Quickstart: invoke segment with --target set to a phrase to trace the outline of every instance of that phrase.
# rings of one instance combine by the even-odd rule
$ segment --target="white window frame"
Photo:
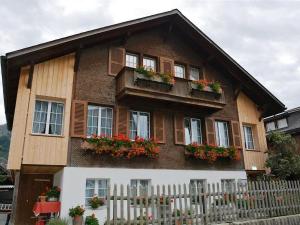
[[[150,113],[148,112],[138,111],[130,110],[130,114],[129,123],[130,121],[129,128],[129,132],[131,137],[131,113],[137,113],[137,136],[141,137],[140,133],[141,135],[140,122],[139,117],[141,113],[146,114],[147,114],[149,119],[148,128],[148,135],[147,139],[150,139],[150,125],[151,123],[150,118],[151,120],[150,115]],[[134,140],[133,138],[132,140]]]
[[[279,119],[276,121],[277,125],[277,129],[282,129],[288,127],[288,123],[287,118],[282,118],[280,119]],[[279,121],[281,121],[284,120],[285,121],[285,125],[283,127],[279,127]]]
[[[200,80],[200,69],[196,67],[190,67],[190,75],[189,79],[195,81]],[[193,69],[194,71],[197,70],[198,72],[198,79],[192,79],[192,75],[191,77],[192,72],[191,72]]]
[[[157,71],[157,63],[155,58],[144,56],[143,59],[143,66],[146,70],[150,71],[152,69],[154,73],[155,72]],[[146,65],[145,60],[150,60],[154,62],[154,69],[149,67]]]
[[[192,126],[192,122],[193,120],[195,121],[199,121],[200,126],[200,130],[198,131],[200,131],[199,136],[200,134],[200,143],[198,143],[198,141],[197,140],[197,144],[201,144],[203,143],[203,140],[201,127],[202,123],[201,125],[201,119],[189,117],[185,117],[184,120],[184,133],[185,131],[185,120],[189,120],[190,130],[191,131],[190,134],[190,143],[196,142],[192,140],[193,134],[193,130],[191,124]],[[185,143],[187,146],[187,143],[185,139]],[[185,133],[184,134],[185,136]]]
[[[88,105],[88,110],[89,108],[89,107],[93,107],[97,109],[98,109],[98,122],[97,135],[100,135],[101,133],[101,116],[102,118],[101,113],[101,109],[105,108],[110,109],[112,110],[112,116],[111,121],[112,119],[111,128],[111,133],[110,137],[112,137],[113,127],[113,122],[114,120],[113,115],[114,117],[113,113],[113,108],[104,106],[100,106],[94,105],[90,104],[92,105]],[[86,124],[88,130],[88,116],[87,114],[87,119]],[[91,135],[87,135],[87,137],[91,137]]]
[[[219,147],[223,147],[228,148],[230,146],[229,135],[229,123],[226,121],[222,121],[216,120],[215,123],[215,131],[216,141]],[[225,132],[227,137],[226,141],[226,145],[221,145],[220,142],[219,128],[218,123],[222,123],[226,124],[226,127]]]
[[[107,191],[110,191],[109,187],[110,183],[110,179],[108,178],[86,178],[85,182],[87,182],[87,180],[93,180],[95,181],[94,196],[96,196],[100,198],[103,198],[104,200],[104,205],[102,207],[107,205],[107,202],[110,201],[106,199],[106,196],[100,196],[98,195],[99,185],[99,181],[103,180],[107,181]],[[86,204],[86,199],[90,198],[91,197],[86,197],[86,192],[84,198],[85,204],[84,202],[85,206],[88,206],[88,204]],[[93,190],[91,188],[87,188],[85,183],[85,191],[89,189],[89,190]],[[103,189],[102,187],[101,189]]]
[[[33,131],[34,121],[34,116],[33,114],[32,129],[32,134],[38,135],[53,136],[63,136],[64,132],[64,119],[65,103],[62,101],[57,101],[42,99],[37,98],[35,101],[34,107],[34,111],[33,113],[35,114],[36,103],[37,101],[46,102],[48,103],[47,113],[46,120],[46,124],[45,133],[41,133],[35,132]],[[63,106],[62,117],[62,121],[61,134],[49,134],[49,132],[51,112],[52,103],[62,104]]]
[[[127,52],[126,51],[125,59],[125,63],[127,67],[133,68],[137,68],[139,64],[139,59],[138,55],[133,53]],[[136,58],[136,66],[135,67],[128,65],[127,64],[127,56],[134,57]]]
[[[186,70],[185,66],[181,64],[175,64],[174,67],[174,75],[175,77],[184,79],[185,78]],[[177,72],[176,67],[182,68],[183,70],[182,78],[181,76],[177,76]]]
[[[249,125],[243,125],[244,140],[245,148],[245,149],[250,150],[255,150],[255,145],[253,131],[253,127]],[[251,140],[253,148],[250,148],[248,139],[249,135],[246,131],[247,129],[244,128],[250,128],[251,133],[250,136],[253,139]]]
[[[276,126],[275,121],[271,121],[266,123],[266,128],[267,132],[271,131],[276,130]],[[272,124],[274,125],[274,128],[270,128],[269,125]]]
[[[130,179],[130,187],[133,189],[135,185],[132,185],[132,182],[135,181],[136,181],[137,185],[136,183],[136,190],[137,192],[136,193],[138,197],[140,195],[140,191],[141,181],[146,181],[148,182],[147,189],[148,195],[150,195],[151,191],[151,181],[153,180],[145,178],[140,178],[142,179]],[[133,194],[133,191],[132,192]]]

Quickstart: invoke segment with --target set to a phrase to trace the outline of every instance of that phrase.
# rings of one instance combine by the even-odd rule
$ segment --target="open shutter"
[[[117,119],[116,128],[117,134],[122,134],[128,136],[128,132],[129,128],[128,129],[129,123],[129,114],[128,109],[127,107],[119,106],[117,108]]]
[[[108,74],[113,75],[115,75],[114,76],[118,74],[124,66],[125,64],[125,49],[123,48],[111,47],[109,50],[109,55],[108,70]]]
[[[240,127],[239,121],[231,121],[231,125],[232,135],[233,145],[237,148],[242,148],[241,140]]]
[[[72,108],[71,127],[71,136],[74,137],[80,137],[84,138],[86,137],[86,133],[87,109],[87,102],[85,101],[73,100],[72,104]]]
[[[206,118],[205,120],[206,134],[206,140],[207,144],[211,145],[215,145],[216,143],[215,136],[215,132],[214,119],[210,118]]]
[[[169,74],[173,75],[174,73],[174,61],[171,59],[163,57],[160,57],[160,72],[162,73]]]
[[[175,139],[175,144],[185,144],[184,129],[184,116],[181,114],[177,114],[175,115],[174,116],[174,123]]]
[[[154,126],[154,139],[159,143],[165,143],[165,122],[164,113],[162,112],[154,112],[153,116]]]

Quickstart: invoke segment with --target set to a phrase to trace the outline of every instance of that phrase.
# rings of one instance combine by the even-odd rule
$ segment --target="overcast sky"
[[[3,55],[8,52],[54,39],[100,27],[177,8],[240,64],[277,97],[289,108],[300,106],[300,9],[300,1],[269,1],[265,0],[259,1],[244,1],[240,0],[232,1],[210,0],[204,1],[198,0],[115,0],[16,0],[1,0],[0,9],[0,54]],[[0,123],[5,123],[2,87],[1,82],[0,107]]]

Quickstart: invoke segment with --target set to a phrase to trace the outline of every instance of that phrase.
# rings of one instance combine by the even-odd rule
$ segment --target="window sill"
[[[32,136],[37,136],[50,137],[63,138],[66,136],[61,135],[57,135],[45,134],[31,133],[29,134]]]
[[[245,151],[254,152],[262,152],[260,150],[254,149],[245,149]]]

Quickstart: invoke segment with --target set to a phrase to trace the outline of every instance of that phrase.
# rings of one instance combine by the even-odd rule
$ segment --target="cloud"
[[[300,16],[300,1],[270,1],[246,0],[242,1],[226,0],[164,0],[154,0],[150,1],[132,0],[125,1],[121,0],[84,0],[46,0],[42,1],[36,0],[21,0],[17,1],[1,0],[0,13],[2,17],[0,21],[1,32],[0,39],[0,54],[26,47],[54,39],[100,27],[177,8],[196,25],[274,94],[289,108],[299,106],[300,102],[299,98],[300,72],[299,62],[300,56],[300,31],[297,22]],[[5,119],[3,107],[2,91],[1,89],[0,104],[0,123],[4,123]]]

